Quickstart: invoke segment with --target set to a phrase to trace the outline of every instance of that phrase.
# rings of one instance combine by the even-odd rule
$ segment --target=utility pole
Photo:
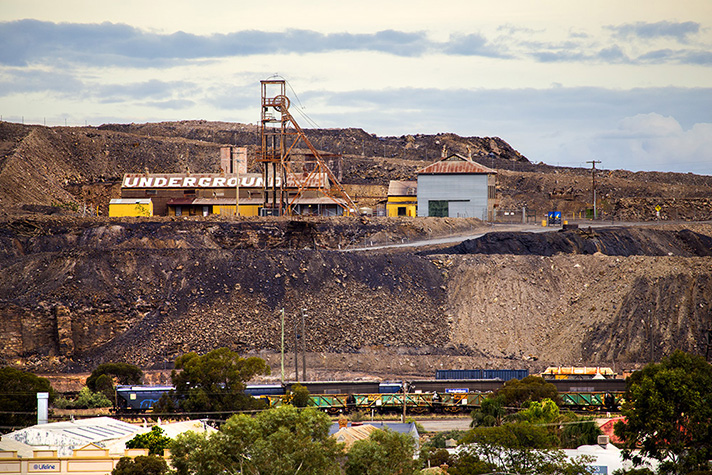
[[[294,351],[295,373],[295,381],[299,382],[299,372],[298,374],[299,368],[298,357],[299,353],[298,344],[298,320],[296,317],[294,320]]]
[[[306,309],[302,309],[302,332],[301,336],[302,344],[302,381],[306,381],[306,344],[305,321],[305,317]]]
[[[592,191],[593,211],[593,215],[595,221],[597,218],[596,194],[595,168],[596,164],[602,161],[592,160],[585,163],[592,163]]]
[[[403,401],[401,423],[405,423],[406,415],[407,399],[408,387],[408,383],[404,380],[402,381]]]
[[[285,374],[284,361],[285,335],[284,326],[284,308],[281,309],[281,381],[284,385],[284,376]]]
[[[230,154],[234,154],[234,169],[236,180],[236,205],[235,216],[237,217],[240,215],[239,210],[239,205],[240,183],[240,176],[239,169],[240,165],[239,156],[233,152],[233,148],[231,146],[230,150]]]

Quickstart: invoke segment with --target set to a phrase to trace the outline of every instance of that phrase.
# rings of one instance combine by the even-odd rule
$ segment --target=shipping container
[[[436,380],[467,380],[488,379],[506,381],[513,379],[522,379],[529,376],[529,370],[525,369],[472,369],[468,370],[436,370]]]

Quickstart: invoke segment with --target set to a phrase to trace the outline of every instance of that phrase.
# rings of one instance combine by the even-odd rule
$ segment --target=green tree
[[[153,455],[147,456],[138,456],[134,458],[126,457],[121,458],[111,473],[114,475],[163,475],[168,473],[168,467],[166,461],[161,457]]]
[[[31,373],[8,367],[2,367],[0,371],[0,432],[8,432],[14,429],[29,426],[37,422],[37,392],[48,392],[50,404],[54,399],[56,395],[47,379],[39,377]]]
[[[455,457],[451,459],[451,464],[448,470],[448,475],[475,475],[495,472],[497,470],[497,466],[483,461],[470,450],[463,450]]]
[[[176,389],[177,397],[181,409],[189,412],[204,411],[233,411],[260,407],[260,402],[248,395],[244,394],[245,382],[251,379],[256,375],[270,375],[270,369],[264,360],[256,357],[244,358],[226,348],[220,348],[201,356],[193,352],[182,355],[175,362],[176,370],[172,371],[171,378]]]
[[[535,425],[528,422],[515,422],[496,427],[479,427],[472,430],[462,439],[461,444],[472,444],[464,450],[461,456],[470,455],[468,462],[475,464],[481,468],[496,467],[497,471],[513,472],[523,474],[591,474],[587,466],[593,460],[588,456],[569,461],[561,450],[556,449],[559,443],[557,436],[544,427]]]
[[[148,448],[150,455],[162,455],[172,441],[172,439],[164,435],[164,431],[158,426],[153,426],[149,432],[138,434],[125,443],[126,447],[131,449],[136,448]]]
[[[515,379],[505,382],[503,385],[496,393],[497,396],[502,396],[505,407],[521,407],[524,402],[529,401],[540,401],[546,398],[553,400],[558,405],[562,404],[555,385],[537,376],[528,376],[520,381]]]
[[[256,357],[244,358],[226,348],[220,348],[201,356],[193,352],[182,355],[176,361],[171,376],[177,398],[181,409],[188,412],[203,412],[235,411],[263,407],[264,403],[244,393],[245,383],[257,375],[270,375],[270,368],[263,359]]]
[[[568,423],[564,426],[560,436],[562,448],[575,448],[584,445],[591,445],[596,444],[598,440],[598,436],[603,434],[600,428],[594,421],[573,421]]]
[[[140,384],[143,377],[143,372],[137,366],[122,362],[118,363],[107,363],[99,365],[91,374],[87,379],[86,386],[93,392],[103,392],[110,400],[114,400],[114,377],[118,382],[118,384],[127,385]]]
[[[291,389],[292,399],[292,405],[299,407],[307,407],[310,402],[310,393],[308,389],[304,386],[299,383],[292,385]]]
[[[484,399],[480,407],[471,412],[472,421],[470,427],[486,426],[497,426],[501,425],[506,414],[506,410],[504,406],[504,395],[493,395]]]
[[[402,434],[386,429],[373,431],[368,439],[355,442],[348,453],[348,459],[345,466],[346,475],[390,475],[394,474],[405,475],[414,474],[419,464],[413,457],[415,451],[416,443],[410,434]]]
[[[651,457],[660,461],[659,472],[672,474],[687,473],[697,470],[708,470],[708,462],[712,457],[712,407],[710,401],[710,389],[712,385],[712,366],[701,357],[677,351],[656,364],[651,363],[628,378],[622,414],[626,417],[625,423],[620,422],[615,425],[615,432],[623,441],[623,455],[637,466],[642,462],[641,456]],[[639,454],[632,453],[635,448],[640,448]]]
[[[85,409],[92,408],[109,407],[113,405],[112,401],[107,398],[103,392],[93,392],[86,386],[81,389],[76,398],[72,400],[61,397],[57,398],[54,403],[55,407],[62,409]]]
[[[555,402],[548,398],[545,398],[540,401],[527,401],[523,404],[523,408],[515,415],[515,420],[526,421],[535,424],[550,424],[560,420],[560,411],[558,406]]]
[[[336,475],[340,473],[338,459],[341,454],[341,448],[329,434],[330,418],[314,408],[299,409],[289,404],[264,411],[253,417],[243,414],[233,416],[221,427],[220,431],[209,436],[190,432],[179,435],[171,445],[172,464],[178,475],[212,475],[218,473],[231,473],[285,475],[301,474],[308,475]]]

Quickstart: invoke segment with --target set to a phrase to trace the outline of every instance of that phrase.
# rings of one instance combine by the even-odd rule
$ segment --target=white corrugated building
[[[450,154],[417,172],[418,177],[417,186],[418,216],[451,217],[461,217],[478,218],[484,220],[492,220],[495,201],[496,183],[496,171],[473,161],[469,158],[458,154]]]

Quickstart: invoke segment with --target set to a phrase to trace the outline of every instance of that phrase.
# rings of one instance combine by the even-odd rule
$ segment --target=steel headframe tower
[[[279,216],[293,214],[297,201],[308,190],[316,189],[324,196],[329,198],[344,210],[345,214],[355,213],[356,206],[323,160],[321,155],[311,143],[289,112],[290,101],[286,94],[286,80],[261,80],[261,120],[260,124],[261,146],[256,160],[263,163],[264,208],[266,213]],[[307,147],[311,153],[297,153],[299,143]]]

